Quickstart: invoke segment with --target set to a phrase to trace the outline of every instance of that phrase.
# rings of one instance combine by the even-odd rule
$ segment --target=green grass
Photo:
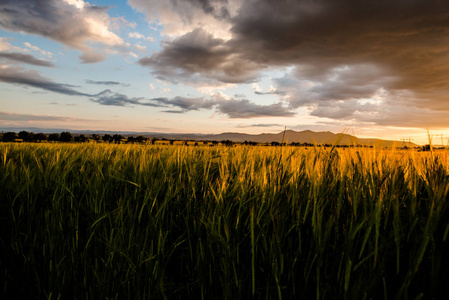
[[[449,156],[447,151],[423,153],[411,151],[372,149],[309,149],[289,147],[215,147],[49,144],[0,144],[0,172],[1,292],[8,298],[26,297],[44,299],[250,299],[431,299],[449,291],[449,213],[448,209],[449,175]]]

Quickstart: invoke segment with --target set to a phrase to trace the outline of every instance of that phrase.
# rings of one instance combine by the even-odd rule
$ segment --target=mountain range
[[[359,138],[355,136],[343,133],[336,134],[328,131],[321,132],[317,132],[309,130],[301,131],[286,130],[275,134],[266,133],[254,135],[250,134],[234,133],[231,132],[214,135],[204,135],[200,137],[191,136],[190,139],[197,140],[215,140],[219,141],[226,140],[237,142],[251,141],[261,143],[281,142],[292,143],[328,144],[332,145],[336,143],[340,145],[360,145],[371,146],[390,147],[394,145],[401,147],[405,146],[410,147],[414,147],[418,145],[408,141],[399,141],[365,138]]]

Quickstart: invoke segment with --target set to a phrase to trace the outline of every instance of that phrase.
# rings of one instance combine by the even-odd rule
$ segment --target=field
[[[449,293],[449,151],[421,152],[387,149],[347,149],[247,146],[229,147],[218,146],[70,144],[4,144],[0,145],[0,171],[1,293],[8,299],[280,299],[430,299]]]

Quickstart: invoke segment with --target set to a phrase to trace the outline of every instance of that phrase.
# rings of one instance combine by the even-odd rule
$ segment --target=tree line
[[[52,133],[48,134],[42,133],[36,133],[25,131],[20,131],[19,133],[13,132],[0,133],[0,141],[5,142],[79,142],[81,143],[94,141],[95,142],[113,143],[117,144],[124,143],[149,143],[154,144],[159,140],[168,141],[170,145],[174,144],[175,140],[159,139],[154,137],[150,138],[140,135],[136,137],[130,136],[126,137],[120,134],[106,134],[102,135],[98,134],[94,134],[87,136],[83,134],[75,135],[67,131],[59,133]],[[306,147],[337,147],[341,148],[352,147],[368,147],[372,148],[374,146],[362,145],[338,145],[334,146],[330,144],[318,144],[293,142],[288,144],[286,143],[273,142],[269,143],[261,143],[250,141],[245,141],[241,143],[237,143],[229,140],[218,141],[212,140],[214,141],[202,141],[203,145],[215,146],[219,144],[230,147],[240,144],[248,146],[264,145],[275,146],[282,146],[284,145]],[[188,141],[183,141],[183,145],[189,145]],[[427,144],[421,151],[430,151],[426,148]],[[198,146],[200,142],[195,142],[194,146]]]
[[[36,133],[25,131],[20,131],[19,133],[13,132],[0,133],[0,140],[4,142],[46,142],[44,141],[52,142],[77,142],[100,141],[112,143],[133,142],[141,142],[139,143],[147,142],[149,139],[143,136],[134,137],[130,136],[126,138],[120,134],[116,134],[112,135],[108,134],[101,135],[97,134],[92,134],[91,136],[87,136],[83,134],[78,135],[74,135],[67,131],[59,133],[43,134],[45,133]]]

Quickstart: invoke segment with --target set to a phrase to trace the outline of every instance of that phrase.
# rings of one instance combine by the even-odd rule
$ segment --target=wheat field
[[[445,150],[419,153],[413,150],[385,149],[356,149],[246,146],[228,147],[221,146],[69,144],[20,144],[2,143],[0,149],[1,291],[7,298],[68,299],[417,299],[436,299],[443,293],[449,294],[449,203],[449,152]]]

